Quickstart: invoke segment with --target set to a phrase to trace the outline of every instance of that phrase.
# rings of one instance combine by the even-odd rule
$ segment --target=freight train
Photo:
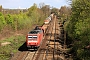
[[[48,20],[45,20],[43,25],[41,26],[36,26],[35,29],[34,29],[27,34],[26,37],[26,45],[29,49],[30,46],[30,48],[35,47],[39,47],[42,43],[42,41],[44,37],[44,33],[45,33],[49,23],[52,19],[53,17],[53,15],[51,15],[47,18],[46,19]]]
[[[44,20],[44,23],[47,24],[53,19],[54,14],[52,14]]]

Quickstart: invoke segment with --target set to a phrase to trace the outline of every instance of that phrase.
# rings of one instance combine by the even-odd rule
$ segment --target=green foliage
[[[28,28],[32,26],[30,17],[29,17],[24,13],[20,13],[22,14],[15,15],[17,14],[11,15],[10,14],[6,16],[6,18],[7,24],[11,26],[14,31],[15,29],[15,31]]]
[[[90,60],[90,55],[89,57],[90,53],[89,50],[85,49],[84,48],[90,44],[90,1],[88,0],[72,0],[72,6],[71,4],[72,8],[72,14],[69,21],[67,28],[68,34],[73,40],[73,45],[74,43],[73,50],[74,50],[76,55],[75,54],[76,58],[75,60],[77,59],[80,60]]]
[[[86,31],[89,26],[90,18],[89,19],[90,13],[89,15],[90,11],[88,7],[90,7],[90,6],[89,2],[88,2],[84,0],[74,0],[72,4],[72,13],[70,21],[70,25],[69,23],[67,30],[68,28],[68,32],[70,30],[71,33],[69,34],[73,33],[74,35],[72,36],[75,36],[79,34],[79,35],[85,32],[86,32]]]
[[[45,18],[43,13],[39,8],[38,9],[36,4],[35,3],[33,6],[28,9],[28,13],[27,14],[31,19],[31,23],[36,24],[40,24],[40,21],[42,24]]]
[[[0,59],[5,60],[10,60],[10,56],[11,58],[10,53],[16,53],[18,50],[20,46],[22,46],[25,41],[25,36],[11,36],[11,37],[6,39],[2,41],[0,41],[0,43],[4,42],[2,43],[6,42],[10,42],[11,44],[5,46],[1,46],[0,49]]]
[[[29,8],[28,10],[28,14],[26,15],[31,16],[32,16],[32,15],[37,9],[37,5],[35,4]]]
[[[8,24],[12,25],[13,23],[13,19],[12,15],[8,14],[6,17],[7,24]]]
[[[0,11],[0,32],[6,24],[5,19],[2,13]]]
[[[35,4],[29,8],[27,12],[23,13],[22,11],[18,14],[8,14],[2,15],[4,14],[0,13],[0,30],[4,30],[3,29],[5,25],[12,30],[15,31],[21,30],[24,29],[30,29],[30,28],[33,24],[37,25],[38,24],[42,25],[44,21],[44,20],[46,17],[46,15],[47,17],[49,13],[43,13],[42,9],[37,8],[37,5]],[[46,9],[50,8],[48,7],[50,6],[44,6],[49,8],[44,8]],[[6,25],[6,24],[7,24],[8,25]]]

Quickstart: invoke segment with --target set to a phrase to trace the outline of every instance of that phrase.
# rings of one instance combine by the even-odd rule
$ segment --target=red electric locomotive
[[[43,36],[43,30],[41,30],[41,29],[36,27],[34,30],[30,31],[26,37],[26,41],[27,47],[39,47],[42,42]]]
[[[41,45],[44,34],[45,33],[48,26],[48,25],[52,19],[54,14],[52,14],[44,20],[44,25],[40,26],[36,26],[35,29],[29,32],[26,37],[26,43],[27,47],[39,47]]]

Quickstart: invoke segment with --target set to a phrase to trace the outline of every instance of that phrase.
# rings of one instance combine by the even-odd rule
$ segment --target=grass
[[[10,53],[14,53],[18,52],[19,47],[22,46],[22,45],[25,41],[25,36],[12,36],[4,40],[1,40],[0,43],[9,42],[11,42],[11,44],[5,46],[1,46],[0,49],[0,60],[10,60],[10,56],[11,58]]]

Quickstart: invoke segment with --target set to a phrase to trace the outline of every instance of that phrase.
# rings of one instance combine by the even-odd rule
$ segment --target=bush
[[[0,13],[0,31],[3,29],[6,24],[5,18],[4,17],[2,13]]]

